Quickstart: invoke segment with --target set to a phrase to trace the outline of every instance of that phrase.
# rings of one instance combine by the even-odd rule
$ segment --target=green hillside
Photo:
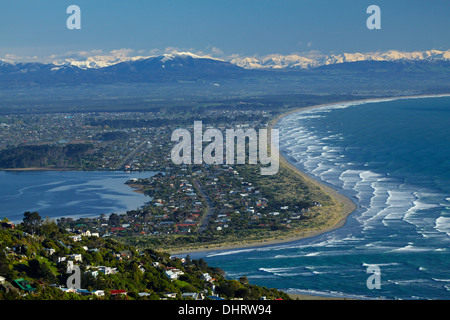
[[[175,258],[166,253],[155,251],[150,249],[138,251],[135,247],[119,243],[113,240],[87,234],[81,235],[61,229],[55,222],[49,219],[42,220],[38,213],[25,213],[23,223],[14,225],[5,220],[1,221],[0,234],[0,300],[95,300],[124,299],[128,300],[193,299],[233,299],[256,300],[264,296],[268,299],[289,299],[286,293],[249,284],[245,275],[238,280],[225,279],[222,269],[208,266],[203,259],[196,260]],[[66,272],[69,259],[80,269],[81,290],[67,290],[69,277],[76,273]]]

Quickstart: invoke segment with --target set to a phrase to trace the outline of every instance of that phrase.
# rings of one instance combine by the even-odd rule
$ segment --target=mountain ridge
[[[430,62],[441,61],[450,61],[450,50],[444,51],[433,50],[409,52],[404,52],[393,50],[380,53],[351,53],[335,54],[314,58],[310,58],[295,54],[287,55],[272,54],[261,58],[249,57],[245,57],[241,58],[237,57],[229,61],[246,69],[310,69],[328,65],[353,62],[370,61],[408,62],[426,61]]]
[[[392,87],[396,83],[398,87],[405,88],[407,83],[428,90],[447,87],[450,71],[450,51],[434,51],[403,53],[392,51],[381,54],[364,55],[359,53],[328,56],[315,60],[295,55],[282,56],[278,55],[267,56],[265,60],[247,57],[245,63],[237,61],[238,57],[234,56],[232,61],[197,55],[189,52],[158,55],[150,57],[108,57],[100,59],[86,59],[87,63],[66,61],[59,64],[36,62],[12,62],[0,59],[0,82],[2,89],[17,88],[35,88],[44,87],[123,84],[134,85],[139,83],[160,86],[173,86],[179,95],[183,87],[191,95],[194,85],[198,91],[214,88],[214,93],[225,90],[232,90],[235,94],[243,89],[266,93],[271,88],[277,92],[319,90],[342,90],[345,81],[347,88],[373,90],[375,84],[384,88]]]
[[[57,61],[52,64],[57,65],[71,65],[86,69],[91,68],[99,68],[106,67],[123,62],[151,59],[158,57],[162,57],[161,61],[166,62],[178,58],[208,59],[230,63],[245,69],[310,69],[326,65],[353,62],[368,61],[386,61],[397,62],[420,61],[450,61],[450,50],[445,51],[433,50],[405,52],[394,50],[384,52],[366,53],[348,53],[328,55],[310,58],[297,54],[290,54],[286,55],[278,54],[271,54],[263,57],[233,56],[223,59],[216,58],[206,55],[199,55],[189,52],[177,52],[153,56],[119,57],[103,56],[89,57],[85,60],[66,59],[65,62]]]
[[[405,52],[396,50],[390,50],[385,52],[363,53],[348,53],[325,55],[313,57],[309,57],[298,54],[290,54],[286,55],[278,54],[272,54],[260,57],[252,56],[242,56],[234,55],[223,59],[212,57],[208,55],[201,55],[189,52],[177,52],[148,56],[125,56],[105,55],[91,56],[84,59],[78,59],[70,58],[55,60],[50,63],[39,63],[43,65],[52,65],[52,71],[70,68],[77,68],[82,70],[107,68],[118,64],[125,63],[159,59],[163,66],[164,64],[177,59],[205,59],[228,63],[246,69],[285,70],[298,70],[311,69],[323,66],[343,63],[367,61],[411,62],[425,61],[429,62],[444,61],[450,61],[450,50],[443,51],[435,50]],[[16,62],[4,59],[0,59],[0,67],[11,66],[36,64],[40,62]]]

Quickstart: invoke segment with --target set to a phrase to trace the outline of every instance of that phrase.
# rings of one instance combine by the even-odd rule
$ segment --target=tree
[[[109,223],[115,226],[120,224],[120,218],[116,213],[112,213],[109,217]]]
[[[196,260],[196,264],[198,268],[203,270],[208,268],[208,266],[206,262],[203,258],[199,258],[201,259]]]
[[[42,222],[42,234],[46,236],[50,236],[53,234],[54,234],[59,231],[59,229],[55,220],[48,217],[45,217],[47,218],[43,221]]]
[[[243,276],[239,278],[239,282],[244,285],[248,284],[249,282],[247,276]]]
[[[56,281],[56,277],[45,263],[40,263],[40,261],[36,259],[33,259],[28,262],[29,267],[28,274],[32,277],[38,279],[42,279],[50,282],[54,282]]]
[[[13,278],[14,274],[11,268],[11,265],[7,258],[7,256],[2,247],[0,247],[0,275],[7,278]]]
[[[94,252],[92,255],[92,263],[96,264],[94,265],[99,265],[103,262],[103,258],[101,254],[98,252]]]
[[[26,230],[30,231],[34,236],[34,234],[40,227],[42,223],[42,220],[38,212],[29,212],[29,211],[24,213],[23,223]]]

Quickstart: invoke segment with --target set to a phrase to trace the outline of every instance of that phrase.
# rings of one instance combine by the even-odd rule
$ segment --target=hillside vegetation
[[[53,221],[49,219],[42,220],[37,212],[26,212],[22,223],[14,226],[6,220],[1,222],[0,233],[0,278],[3,282],[0,286],[0,299],[65,300],[82,299],[125,299],[129,300],[148,299],[156,300],[163,299],[192,299],[187,295],[205,299],[234,299],[255,300],[264,296],[270,299],[290,299],[285,293],[274,289],[270,289],[249,284],[245,275],[238,280],[225,279],[223,270],[209,266],[202,258],[198,260],[174,258],[167,254],[150,249],[137,251],[135,247],[123,244],[113,240],[87,234],[81,235],[75,230],[63,230]],[[72,261],[81,270],[81,290],[67,290],[68,279],[72,274],[67,271],[68,261]],[[15,279],[28,283],[29,290],[24,290],[18,286]],[[103,273],[99,270],[111,270],[111,274]],[[168,273],[178,274],[170,280]]]

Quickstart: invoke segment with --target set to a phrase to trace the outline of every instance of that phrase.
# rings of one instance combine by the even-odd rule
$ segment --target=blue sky
[[[224,0],[72,0],[15,0],[0,4],[0,57],[14,57],[18,59],[40,59],[52,55],[60,57],[74,55],[81,52],[85,54],[106,53],[120,49],[129,55],[146,55],[172,50],[201,52],[217,56],[242,55],[256,55],[301,53],[305,54],[325,54],[349,52],[368,52],[394,50],[407,51],[419,51],[433,49],[450,50],[450,20],[448,16],[450,9],[450,0],[421,1],[413,0]],[[367,7],[374,4],[381,8],[382,30],[370,30],[366,28]],[[74,4],[81,8],[81,30],[67,30],[66,21],[69,16],[66,12],[67,7]]]

